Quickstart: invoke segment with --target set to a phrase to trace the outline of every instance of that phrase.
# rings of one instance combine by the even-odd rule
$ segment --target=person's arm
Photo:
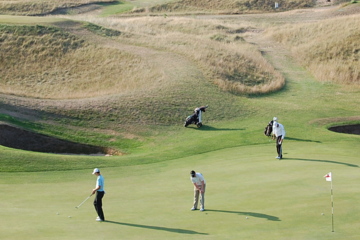
[[[101,187],[99,179],[97,179],[97,180],[96,189],[95,187],[92,191],[92,194],[95,194]]]
[[[92,194],[95,194],[97,190],[98,191],[101,187],[102,186],[100,186],[96,187],[96,188],[92,190]]]
[[[196,183],[193,183],[193,184],[197,190],[201,191],[201,187],[200,189]]]

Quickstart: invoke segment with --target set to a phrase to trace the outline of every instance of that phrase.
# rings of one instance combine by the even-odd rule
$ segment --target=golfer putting
[[[102,199],[105,193],[104,188],[104,177],[100,174],[100,170],[97,168],[95,168],[92,174],[96,176],[97,176],[96,185],[96,187],[92,190],[92,194],[90,195],[96,194],[95,198],[93,203],[98,216],[96,219],[96,221],[103,222],[101,221],[105,221],[105,219],[102,207]]]
[[[204,202],[205,204],[205,194],[206,182],[202,174],[200,173],[198,173],[193,170],[190,173],[190,179],[192,182],[194,186],[194,201],[193,206],[191,209],[192,211],[197,210],[198,203],[199,199],[199,195],[201,195],[200,203],[201,205],[200,211],[204,211],[205,209]]]

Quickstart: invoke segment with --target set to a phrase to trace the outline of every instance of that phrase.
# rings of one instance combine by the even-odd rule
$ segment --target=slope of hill
[[[269,113],[269,106],[263,100],[289,93],[294,84],[288,81],[275,89],[283,89],[277,93],[270,89],[271,94],[260,96],[248,94],[239,95],[231,88],[219,88],[222,78],[236,82],[251,80],[248,85],[257,84],[256,80],[271,79],[281,72],[279,79],[289,78],[289,73],[295,70],[280,65],[265,52],[275,44],[271,39],[262,38],[264,30],[288,22],[295,26],[303,21],[317,22],[329,18],[336,7],[318,10],[299,10],[286,13],[230,16],[168,17],[97,18],[92,15],[68,16],[74,20],[55,18],[23,18],[2,16],[3,26],[2,44],[9,54],[1,56],[3,60],[13,55],[25,61],[11,61],[25,71],[19,71],[2,60],[5,77],[0,79],[2,83],[1,112],[0,120],[20,124],[29,129],[83,143],[113,148],[126,153],[143,152],[160,134],[168,143],[170,136],[164,137],[164,131],[178,132],[184,119],[199,105],[208,104],[213,111],[206,115],[206,121],[214,125],[234,120],[260,119]],[[356,116],[357,102],[353,97],[358,88],[342,89],[335,93],[348,96],[337,100],[336,105],[340,104],[352,109],[345,116]],[[306,91],[308,101],[316,94],[327,99],[334,94],[328,89],[340,87],[330,84],[324,94],[316,93],[320,86],[314,87],[312,83],[306,82],[299,87]],[[276,49],[275,57],[289,54],[281,44]],[[211,146],[217,148],[234,146],[234,142],[223,141],[223,145]],[[243,139],[241,144],[256,144],[259,138],[249,140]],[[38,74],[26,79],[28,72],[35,71],[38,66]],[[299,79],[305,74],[307,79],[313,79],[304,71],[300,71]],[[322,113],[334,118],[338,111]],[[206,151],[210,146],[192,151]],[[41,59],[42,64],[28,56]],[[59,57],[54,64],[52,55]],[[21,33],[20,29],[25,29],[27,33]],[[17,47],[19,51],[13,51],[13,46]],[[192,154],[186,150],[183,154]],[[108,61],[110,55],[113,61]],[[17,81],[11,80],[17,76]],[[172,158],[166,154],[166,159]],[[89,73],[99,74],[90,76]],[[8,116],[15,118],[9,120]],[[126,71],[121,71],[124,66]]]

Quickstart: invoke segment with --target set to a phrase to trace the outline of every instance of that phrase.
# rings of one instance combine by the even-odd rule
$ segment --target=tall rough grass
[[[337,17],[333,19],[326,20],[315,23],[311,23],[282,26],[270,29],[267,33],[279,42],[287,45],[291,50],[294,56],[316,76],[316,78],[322,81],[328,81],[345,84],[360,84],[360,14],[342,17]]]
[[[175,2],[167,3],[159,5],[149,8],[150,13],[151,12],[210,12],[208,11],[217,12],[235,14],[247,12],[262,12],[275,11],[275,2],[277,2],[280,10],[286,10],[300,8],[311,7],[315,5],[315,1],[311,0],[280,0],[276,1],[272,0],[214,0],[210,1],[206,0],[199,0],[195,1],[191,0],[181,0]]]
[[[55,0],[14,0],[10,1],[4,0],[0,0],[0,14],[28,15],[38,15],[47,14],[52,12],[58,9],[70,8],[93,3],[108,2],[115,2],[115,0]]]
[[[263,57],[257,49],[243,40],[241,34],[253,29],[250,26],[224,23],[220,20],[204,20],[189,18],[173,17],[169,18],[159,17],[146,17],[122,19],[114,18],[99,19],[99,18],[86,17],[80,19],[118,30],[125,33],[121,40],[125,42],[173,52],[183,55],[192,60],[208,77],[212,82],[218,85],[222,89],[237,94],[257,94],[266,93],[278,90],[284,85],[285,81],[282,75],[275,70]]]
[[[138,56],[128,53],[94,46],[71,34],[54,27],[32,26],[16,26],[0,25],[0,63],[1,67],[0,88],[3,93],[33,97],[50,98],[77,98],[90,97],[128,92],[151,87],[146,85],[146,79],[161,78],[161,73],[154,71],[150,71],[151,67]]]

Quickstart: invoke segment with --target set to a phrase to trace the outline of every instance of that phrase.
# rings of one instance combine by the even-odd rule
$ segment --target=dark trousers
[[[276,147],[278,155],[278,157],[282,158],[282,143],[280,143],[282,136],[278,136],[276,140]]]
[[[102,206],[102,199],[105,193],[104,191],[101,192],[97,191],[96,194],[94,201],[94,206],[96,211],[98,215],[101,220],[105,220],[103,211]]]

